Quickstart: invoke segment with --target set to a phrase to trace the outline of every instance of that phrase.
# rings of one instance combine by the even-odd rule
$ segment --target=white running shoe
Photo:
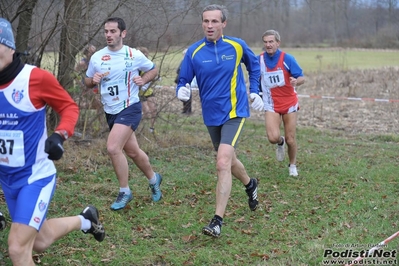
[[[283,161],[285,157],[285,138],[283,136],[281,137],[283,140],[283,144],[281,145],[277,144],[276,153],[276,157],[278,161]]]
[[[297,170],[296,165],[290,165],[289,168],[289,176],[294,176],[294,177],[298,176],[298,174]]]

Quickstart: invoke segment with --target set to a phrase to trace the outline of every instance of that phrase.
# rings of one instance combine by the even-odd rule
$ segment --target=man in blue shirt
[[[222,35],[226,25],[227,11],[224,6],[216,5],[210,5],[204,8],[202,15],[202,26],[205,38],[191,45],[188,49],[182,63],[176,91],[178,99],[185,101],[190,100],[191,92],[189,83],[196,77],[200,96],[204,122],[207,127],[214,147],[217,152],[217,160],[216,165],[218,177],[216,192],[216,209],[215,214],[208,225],[203,228],[202,232],[206,235],[216,237],[220,236],[223,218],[232,187],[232,175],[241,181],[245,185],[250,209],[254,211],[258,206],[257,191],[257,179],[249,177],[243,165],[236,157],[235,149],[246,119],[250,116],[248,96],[244,77],[241,66],[244,62],[249,75],[249,86],[252,108],[259,111],[263,111],[263,102],[259,94],[260,65],[255,55],[242,39]]]

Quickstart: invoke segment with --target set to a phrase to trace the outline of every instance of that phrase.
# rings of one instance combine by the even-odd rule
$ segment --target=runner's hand
[[[180,87],[177,93],[177,98],[182,101],[185,102],[189,100],[191,96],[191,88],[189,84],[187,83],[185,87]]]
[[[250,98],[252,102],[251,107],[255,110],[260,111],[264,110],[264,104],[262,99],[258,94],[254,93],[250,93]]]
[[[64,151],[63,144],[64,140],[59,134],[55,133],[54,132],[51,136],[46,139],[45,144],[45,152],[49,154],[48,159],[53,160],[59,160],[62,156]]]

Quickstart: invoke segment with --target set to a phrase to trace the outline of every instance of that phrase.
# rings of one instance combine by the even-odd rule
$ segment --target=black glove
[[[53,160],[59,160],[62,156],[64,151],[63,144],[64,140],[59,134],[55,133],[54,132],[51,136],[46,139],[45,144],[45,152],[49,154],[48,159]]]

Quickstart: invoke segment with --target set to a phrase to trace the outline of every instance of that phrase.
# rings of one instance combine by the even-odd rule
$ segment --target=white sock
[[[124,194],[129,194],[130,192],[130,188],[129,187],[123,188],[121,187],[119,191],[122,192],[126,193]]]
[[[149,183],[153,185],[156,184],[157,178],[156,174],[154,172],[154,176],[150,179],[149,178]]]
[[[79,219],[80,217],[81,223],[81,228],[79,229],[86,231],[90,229],[91,227],[91,221],[85,218],[81,215],[78,215]]]
[[[294,164],[290,164],[289,167],[292,168],[290,167],[295,168],[296,168],[296,165]]]

